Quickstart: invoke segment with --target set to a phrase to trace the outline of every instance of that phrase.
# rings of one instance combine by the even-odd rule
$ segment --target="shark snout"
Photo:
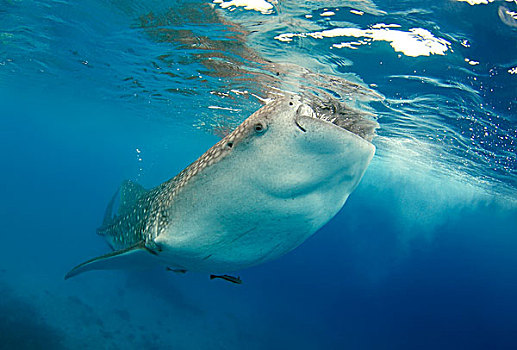
[[[313,117],[314,119],[315,115],[314,110],[308,105],[306,104],[301,104],[298,108],[296,114],[298,116],[302,116]]]
[[[298,107],[295,118],[294,120],[297,127],[303,132],[307,132],[307,119],[313,119],[317,118],[313,110],[309,105],[305,104],[302,104]]]

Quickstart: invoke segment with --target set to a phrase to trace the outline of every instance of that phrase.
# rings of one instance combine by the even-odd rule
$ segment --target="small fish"
[[[188,272],[187,271],[186,269],[176,269],[168,267],[166,267],[166,270],[169,271],[180,274],[184,274]]]
[[[239,276],[237,277],[232,276],[228,275],[213,275],[214,274],[210,275],[210,277],[211,280],[217,278],[218,278],[237,284],[242,284],[242,281]]]

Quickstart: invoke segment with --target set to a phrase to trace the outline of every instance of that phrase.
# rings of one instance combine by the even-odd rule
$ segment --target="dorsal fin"
[[[148,191],[142,186],[129,180],[125,180],[120,187],[119,191],[120,193],[120,202],[118,210],[119,215],[131,209],[132,207],[141,196]]]
[[[103,226],[105,226],[109,225],[113,218],[113,210],[114,204],[117,198],[119,192],[118,189],[112,197],[106,208],[103,220]]]

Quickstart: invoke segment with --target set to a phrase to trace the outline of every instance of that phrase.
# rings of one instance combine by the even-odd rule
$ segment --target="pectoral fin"
[[[101,270],[122,269],[127,268],[133,265],[141,266],[154,260],[152,254],[156,255],[156,252],[150,250],[146,247],[145,242],[142,241],[127,248],[111,252],[107,254],[86,261],[75,267],[65,275],[65,280],[69,278],[90,270]]]

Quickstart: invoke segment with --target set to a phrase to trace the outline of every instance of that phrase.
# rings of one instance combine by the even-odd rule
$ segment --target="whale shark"
[[[296,94],[278,96],[246,119],[241,124],[173,178],[149,190],[132,181],[125,181],[108,204],[103,222],[96,232],[111,246],[112,251],[104,255],[85,261],[66,274],[65,279],[90,270],[116,269],[138,266],[161,264],[169,270],[179,272],[230,273],[278,258],[297,247],[335,216],[359,183],[376,151],[371,141],[378,123],[339,110],[330,104],[315,102]],[[240,283],[240,279],[225,275],[210,275],[233,281]],[[114,204],[118,200],[118,210],[114,212]]]

